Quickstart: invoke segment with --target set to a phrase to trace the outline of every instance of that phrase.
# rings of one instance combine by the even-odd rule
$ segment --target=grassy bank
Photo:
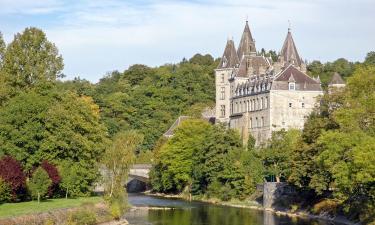
[[[84,197],[86,198],[66,199],[50,199],[40,202],[39,205],[37,201],[24,202],[16,203],[6,203],[0,205],[0,218],[4,218],[22,215],[38,213],[45,212],[57,209],[70,208],[77,207],[85,203],[98,203],[104,200],[100,197]]]

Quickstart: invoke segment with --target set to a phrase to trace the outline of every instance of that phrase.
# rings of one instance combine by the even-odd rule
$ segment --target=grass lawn
[[[30,214],[34,213],[45,212],[55,209],[68,208],[80,206],[84,203],[97,203],[103,201],[103,197],[83,197],[85,198],[67,199],[50,199],[43,201],[39,202],[39,205],[37,201],[24,202],[16,203],[10,203],[0,204],[0,218],[4,218],[9,217],[26,214]]]

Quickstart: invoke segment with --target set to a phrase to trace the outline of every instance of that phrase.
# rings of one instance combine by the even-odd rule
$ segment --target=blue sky
[[[96,82],[108,72],[114,70],[122,71],[130,65],[137,63],[155,66],[167,63],[179,62],[183,57],[189,58],[196,53],[209,53],[216,57],[221,57],[227,37],[233,37],[237,46],[247,17],[249,21],[251,30],[256,41],[257,48],[280,50],[288,28],[288,20],[291,21],[293,35],[301,56],[310,61],[316,59],[323,61],[329,61],[342,57],[355,61],[362,61],[368,51],[375,51],[375,0],[201,0],[182,0],[178,1],[168,0],[129,0],[125,1],[115,0],[0,0],[0,30],[8,43],[16,32],[21,32],[25,27],[34,26],[43,29],[46,33],[49,40],[55,43],[63,56],[65,65],[64,72],[70,80],[76,76]]]

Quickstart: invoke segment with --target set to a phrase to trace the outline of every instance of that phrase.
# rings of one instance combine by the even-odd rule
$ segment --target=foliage
[[[47,87],[44,85],[49,85],[58,78],[62,76],[61,72],[63,68],[63,60],[56,47],[54,44],[48,41],[44,32],[36,28],[30,27],[32,28],[27,28],[21,33],[16,34],[13,41],[8,46],[4,55],[3,65],[2,70],[6,78],[5,82],[11,87],[13,93],[15,93],[30,88],[41,85]]]
[[[0,159],[0,177],[6,184],[10,186],[12,193],[12,198],[15,199],[17,194],[23,194],[25,190],[26,184],[26,178],[22,170],[22,167],[20,163],[12,157],[10,156],[5,156]]]
[[[137,130],[145,137],[140,150],[145,151],[149,151],[153,149],[157,141],[163,133],[170,127],[180,114],[191,113],[191,107],[198,104],[205,105],[212,105],[214,98],[214,78],[213,71],[217,64],[210,55],[202,56],[197,55],[188,62],[182,62],[178,64],[170,64],[161,66],[156,68],[152,68],[142,65],[134,65],[122,73],[115,71],[109,74],[96,85],[93,97],[95,101],[100,107],[102,120],[106,125],[111,135],[131,129]]]
[[[244,198],[253,192],[256,184],[262,181],[262,167],[261,160],[255,157],[256,155],[253,149],[245,151],[242,146],[242,142],[238,133],[233,130],[227,129],[223,126],[213,126],[205,121],[197,119],[190,119],[182,122],[175,132],[174,136],[167,141],[155,154],[156,164],[150,175],[152,184],[154,190],[162,192],[181,192],[187,188],[189,192],[195,195],[206,194],[210,197],[218,197],[224,200],[228,200],[232,198]]]
[[[10,201],[12,198],[12,194],[10,186],[0,177],[0,204],[6,202]]]
[[[0,108],[0,141],[2,144],[0,148],[0,152],[11,155],[21,161],[27,170],[31,170],[34,166],[38,166],[41,161],[45,159],[53,163],[57,164],[63,161],[68,160],[79,165],[83,180],[86,180],[80,185],[82,191],[87,192],[92,182],[98,178],[97,164],[104,151],[104,147],[107,140],[105,127],[100,123],[98,108],[89,97],[79,96],[73,93],[69,92],[58,93],[52,92],[48,95],[44,95],[34,92],[27,93],[22,93],[8,101],[4,107]]]
[[[318,77],[319,76],[322,83],[323,88],[327,87],[327,86],[331,79],[334,73],[335,72],[339,73],[344,79],[352,75],[355,69],[355,67],[356,63],[350,62],[347,60],[343,58],[339,58],[333,62],[328,62],[324,64],[323,64],[319,61],[314,61],[308,64],[307,67],[308,74],[314,77]]]
[[[276,176],[276,181],[279,182],[282,180],[286,180],[289,176],[291,172],[291,158],[293,150],[299,138],[300,134],[299,130],[291,129],[287,131],[283,130],[273,132],[272,136],[268,143],[266,148],[262,150],[262,155],[264,166],[265,166],[266,174],[272,178]]]
[[[41,165],[41,169],[42,168],[47,172],[49,177],[52,182],[48,189],[48,196],[51,197],[54,193],[54,192],[58,190],[58,187],[61,180],[61,178],[55,165],[52,164],[45,160],[44,160]]]
[[[123,189],[123,185],[126,180],[131,166],[135,159],[135,151],[138,146],[142,141],[142,136],[138,134],[134,131],[127,131],[129,132],[119,133],[115,135],[112,143],[107,149],[105,153],[102,161],[105,167],[108,172],[108,180],[106,183],[107,189],[107,193],[110,198],[114,197],[119,190]]]
[[[88,210],[77,210],[79,211],[72,212],[69,216],[67,223],[69,225],[94,225],[98,222],[97,221],[95,213]]]
[[[37,199],[39,204],[41,198],[44,198],[48,192],[48,189],[52,182],[48,175],[48,174],[43,168],[39,167],[33,172],[32,177],[31,177],[27,184],[30,191],[32,197]]]
[[[59,174],[61,175],[61,179],[60,186],[64,189],[65,193],[65,198],[68,198],[68,196],[73,197],[86,196],[91,187],[91,182],[85,177],[90,175],[86,169],[82,167],[80,163],[68,161],[62,161],[58,167]]]
[[[312,208],[313,213],[318,214],[327,214],[327,213],[332,216],[336,215],[336,214],[338,210],[339,203],[335,200],[329,199],[324,199],[313,206],[313,210]]]
[[[293,155],[293,159],[290,165],[293,171],[289,179],[293,183],[303,187],[311,188],[321,195],[332,192],[334,201],[338,202],[341,208],[350,215],[360,219],[365,222],[371,221],[375,216],[374,212],[375,204],[375,160],[374,156],[375,142],[375,97],[374,93],[375,87],[375,67],[368,64],[358,65],[352,77],[348,78],[346,88],[327,93],[322,99],[322,106],[320,110],[311,115],[305,125],[301,138],[297,143]]]
[[[374,51],[370,51],[372,52],[367,53],[367,55],[365,59],[364,64],[373,65],[375,65],[375,53]]]

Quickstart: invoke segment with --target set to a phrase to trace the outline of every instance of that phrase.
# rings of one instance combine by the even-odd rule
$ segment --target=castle
[[[261,144],[271,137],[272,132],[277,130],[294,128],[302,129],[305,121],[307,117],[318,103],[316,98],[323,93],[319,77],[312,78],[306,74],[306,65],[300,56],[298,52],[290,30],[289,28],[286,38],[276,61],[271,58],[257,53],[255,43],[247,21],[237,51],[233,40],[228,40],[219,65],[215,72],[216,98],[216,121],[227,124],[228,127],[239,130],[244,140],[248,139],[249,133],[255,138],[257,145]]]

